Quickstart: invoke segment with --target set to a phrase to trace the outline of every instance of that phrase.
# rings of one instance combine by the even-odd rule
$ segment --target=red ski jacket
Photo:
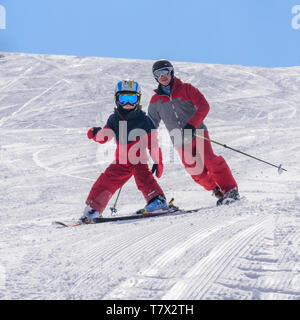
[[[116,108],[114,112],[109,118],[104,128],[100,130],[94,138],[94,141],[104,144],[114,138],[116,142],[117,146],[115,154],[115,161],[119,164],[129,165],[141,163],[145,164],[149,161],[147,150],[148,149],[152,159],[155,163],[162,164],[162,153],[159,147],[158,134],[154,124],[150,117],[147,116],[146,113],[138,109],[130,112],[126,118],[121,115],[119,111]]]
[[[207,129],[203,122],[208,113],[210,108],[208,103],[200,91],[195,87],[188,83],[183,83],[180,79],[175,77],[171,90],[170,96],[163,92],[160,85],[151,99],[148,110],[148,114],[154,122],[157,128],[159,125],[162,119],[169,132],[175,129],[183,129],[188,123],[197,129]],[[181,147],[179,145],[175,147]]]

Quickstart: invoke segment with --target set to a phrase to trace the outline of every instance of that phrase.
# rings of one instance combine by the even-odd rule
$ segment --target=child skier
[[[159,179],[163,173],[162,153],[158,145],[158,138],[155,126],[151,119],[142,111],[140,105],[141,93],[141,89],[138,83],[134,81],[121,81],[116,85],[115,92],[115,102],[117,107],[109,118],[106,125],[103,129],[99,127],[90,128],[87,134],[89,139],[91,139],[102,144],[107,142],[114,137],[117,145],[115,161],[101,174],[93,186],[86,201],[86,207],[80,220],[85,223],[93,223],[93,219],[101,217],[104,210],[114,193],[120,188],[133,176],[138,188],[143,194],[146,200],[145,213],[160,209],[167,209],[168,207],[164,193],[153,176],[154,172]],[[146,161],[148,161],[147,148],[154,162],[151,172]]]

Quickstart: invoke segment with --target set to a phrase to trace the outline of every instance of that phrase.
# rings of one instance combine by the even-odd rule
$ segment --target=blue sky
[[[0,51],[9,52],[18,52],[128,58],[153,60],[164,58],[174,61],[179,61],[273,67],[300,65],[300,9],[293,14],[291,9],[300,4],[300,0],[158,0],[86,0],[82,1],[66,0],[0,0],[0,6],[4,7],[6,12],[6,29],[0,29]]]

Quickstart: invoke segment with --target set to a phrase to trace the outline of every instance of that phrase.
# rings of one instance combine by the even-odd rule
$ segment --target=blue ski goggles
[[[123,106],[127,104],[129,104],[133,106],[139,103],[140,97],[140,95],[138,94],[117,94],[116,98],[118,102],[121,106]]]
[[[174,69],[171,67],[165,67],[154,71],[153,73],[155,78],[158,79],[163,76],[167,76],[171,74]]]

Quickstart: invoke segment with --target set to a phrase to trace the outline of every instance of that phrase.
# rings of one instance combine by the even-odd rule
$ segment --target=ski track
[[[42,150],[38,150],[40,151],[35,152],[32,156],[34,162],[37,166],[50,172],[59,175],[68,177],[77,179],[86,180],[92,182],[95,180],[88,178],[75,175],[69,174],[64,172],[58,171],[45,165],[41,160],[40,162],[39,155],[40,153],[44,151]]]
[[[283,299],[300,300],[300,212],[300,168],[297,161],[300,150],[297,144],[300,135],[299,118],[299,96],[300,71],[299,67],[273,69],[182,63],[176,63],[176,72],[185,81],[191,82],[202,90],[212,107],[206,122],[212,139],[276,164],[281,164],[289,170],[278,177],[275,169],[215,145],[213,150],[225,158],[239,183],[240,193],[246,198],[230,207],[214,208],[215,199],[206,191],[198,187],[184,171],[163,125],[159,131],[165,162],[164,174],[159,181],[168,198],[175,197],[175,204],[185,209],[203,207],[199,212],[189,214],[60,229],[52,225],[53,221],[75,219],[81,215],[85,200],[92,184],[112,159],[107,156],[115,152],[114,142],[101,147],[86,138],[86,130],[93,125],[103,126],[113,107],[112,89],[119,78],[134,78],[142,82],[144,111],[156,84],[149,73],[152,61],[15,54],[5,54],[1,60],[0,95],[0,197],[2,205],[0,219],[0,299],[159,299],[190,300],[211,299]],[[122,192],[118,204],[118,215],[132,213],[144,205],[144,200],[131,179]],[[109,215],[109,208],[114,201],[114,197],[103,215]],[[286,136],[287,127],[293,136]]]
[[[222,243],[228,236],[228,231],[232,234],[240,231],[244,223],[249,225],[249,221],[238,221],[243,219],[239,219],[231,221],[225,221],[223,216],[224,225],[220,224],[215,227],[212,223],[203,233],[201,229],[185,242],[176,245],[157,258],[147,269],[139,273],[139,277],[126,280],[123,284],[112,292],[105,298],[118,299],[131,299],[133,292],[136,296],[136,289],[140,288],[141,292],[139,298],[144,299],[152,295],[152,291],[150,295],[146,288],[150,287],[153,291],[157,290],[157,299],[182,299],[182,297],[189,299],[201,299],[201,296],[194,294],[190,285],[184,290],[182,290],[181,281],[177,278],[184,278],[188,284],[193,283],[195,288],[203,294],[204,290],[203,281],[206,277],[207,285],[211,286],[218,275],[218,266],[214,260],[206,264],[200,261],[208,259],[212,254],[214,257],[214,252],[218,246],[222,247],[221,251],[227,253],[227,248],[223,247]],[[200,268],[202,263],[205,267],[204,268],[211,271],[216,277],[208,280],[208,275],[202,276],[198,282],[197,278],[197,270],[201,270],[199,274],[204,271]],[[176,261],[176,272],[165,271]],[[228,240],[229,244],[235,240]],[[185,255],[183,260],[181,255]],[[226,260],[229,264],[231,260]],[[224,255],[223,259],[228,258]],[[163,293],[167,291],[171,293]],[[236,258],[233,253],[233,258]]]
[[[125,242],[125,250],[122,250],[122,246],[118,245],[115,249],[110,247],[109,251],[109,255],[111,255],[111,250],[114,251],[113,259],[108,261],[108,265],[107,266],[108,270],[112,270],[114,265],[118,265],[117,261],[122,261],[122,264],[127,265],[131,263],[138,257],[148,256],[147,260],[153,260],[148,258],[154,253],[165,252],[172,261],[178,254],[178,253],[174,256],[175,251],[179,249],[177,243],[184,244],[182,249],[188,247],[186,239],[186,232],[195,234],[202,231],[198,224],[195,226],[188,223],[178,228],[178,225],[172,225],[156,232],[151,231],[145,235],[145,231],[142,235],[140,239],[134,239],[134,244]],[[153,267],[160,268],[160,263],[152,264],[149,268]],[[99,259],[93,250],[92,255],[93,259],[99,260]],[[99,254],[104,261],[107,261],[102,252]],[[196,241],[190,238],[187,242],[191,242],[191,246]],[[164,256],[156,258],[157,260],[166,259]],[[147,271],[139,271],[142,275],[147,274]],[[130,288],[126,288],[126,291],[130,291]],[[114,253],[117,249],[118,254]],[[130,279],[125,282],[133,281]],[[85,278],[83,282],[87,282]],[[156,226],[154,230],[158,227]],[[175,242],[175,247],[173,247]]]
[[[21,106],[17,111],[13,112],[10,116],[6,117],[0,119],[0,127],[6,122],[12,119],[26,108],[32,103],[40,98],[47,93],[52,90],[57,86],[63,82],[65,80],[60,80],[56,82],[51,86],[36,96],[35,96]]]
[[[235,235],[231,238],[220,245],[215,247],[210,254],[197,264],[180,280],[171,288],[170,292],[163,296],[163,299],[179,299],[183,297],[187,297],[190,299],[203,299],[209,287],[217,280],[219,275],[222,274],[226,276],[225,272],[226,268],[229,268],[230,264],[236,256],[242,257],[249,244],[254,237],[258,241],[263,230],[258,222],[253,226],[249,227]]]

